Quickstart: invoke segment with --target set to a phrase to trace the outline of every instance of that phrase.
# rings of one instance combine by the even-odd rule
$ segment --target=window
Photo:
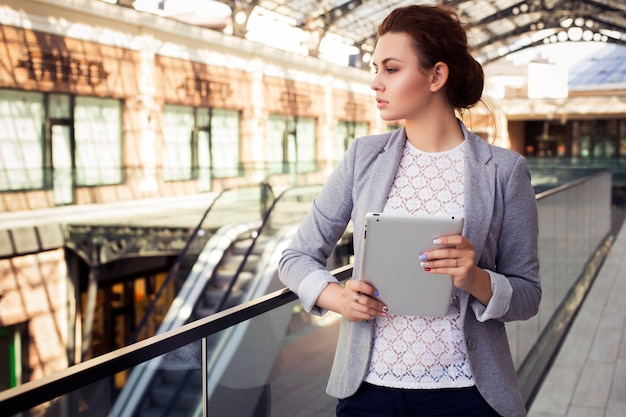
[[[212,171],[215,177],[235,177],[239,175],[240,150],[240,115],[238,111],[222,110],[212,110],[211,133],[211,148],[213,155],[212,161],[213,167]]]
[[[354,139],[358,137],[368,135],[368,126],[366,123],[339,121],[335,133],[335,138],[332,159],[336,164],[342,159],[346,151]]]
[[[169,181],[180,180],[198,179],[203,183],[210,182],[210,177],[234,177],[239,176],[240,152],[240,115],[238,111],[218,109],[199,108],[171,105],[166,105],[164,110],[163,135],[164,150],[163,155],[164,179]],[[198,136],[193,137],[196,131]]]
[[[295,155],[295,161],[297,161],[297,173],[312,172],[316,171],[316,143],[315,120],[310,118],[298,118],[296,125],[296,135],[295,140],[297,151],[297,155]],[[293,155],[290,155],[290,160],[294,162]]]
[[[194,108],[171,105],[166,105],[164,109],[163,120],[163,176],[166,181],[188,180],[192,179],[192,142],[195,125]]]
[[[17,386],[28,380],[29,376],[28,359],[28,323],[22,323],[7,327],[0,327],[0,392]]]
[[[122,150],[121,127],[121,104],[119,100],[84,97],[76,97],[74,116],[75,159],[76,163],[76,184],[84,186],[118,184],[122,182]]]
[[[289,173],[298,173],[315,171],[316,165],[316,149],[315,120],[310,118],[299,118],[291,116],[270,115],[268,119],[267,130],[267,150],[268,174]]]
[[[15,190],[40,189],[44,187],[44,165],[42,128],[44,121],[43,95],[39,93],[0,90],[0,191]]]

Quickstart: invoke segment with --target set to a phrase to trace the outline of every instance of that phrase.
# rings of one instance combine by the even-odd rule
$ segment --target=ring
[[[354,302],[358,303],[361,296],[361,293],[360,292],[356,292],[353,299],[354,301]]]

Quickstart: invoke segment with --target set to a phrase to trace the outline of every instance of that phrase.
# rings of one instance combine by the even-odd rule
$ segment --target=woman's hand
[[[378,292],[373,286],[360,280],[348,279],[344,286],[337,284],[329,284],[322,292],[318,298],[316,304],[319,307],[334,311],[342,315],[351,321],[356,322],[364,320],[370,320],[378,316],[384,317],[388,316],[388,308],[381,301],[376,298]]]
[[[460,235],[453,235],[436,239],[434,243],[448,246],[445,248],[432,250],[422,253],[420,256],[421,265],[425,271],[435,274],[452,275],[454,286],[471,294],[483,304],[487,305],[493,294],[491,288],[490,278],[488,273],[482,269],[476,266],[475,257],[476,257],[473,243],[466,238]]]

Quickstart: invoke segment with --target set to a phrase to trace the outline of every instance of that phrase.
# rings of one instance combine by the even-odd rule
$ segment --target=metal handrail
[[[171,351],[211,335],[282,306],[297,299],[296,295],[287,288],[282,289],[242,304],[224,310],[174,329],[75,365],[63,370],[5,391],[0,392],[0,409],[3,415],[12,415],[27,410],[58,397],[72,392]],[[346,265],[330,272],[340,281],[351,278],[353,265]]]

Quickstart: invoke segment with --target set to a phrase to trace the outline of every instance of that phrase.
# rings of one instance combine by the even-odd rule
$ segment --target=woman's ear
[[[431,92],[436,92],[440,90],[446,83],[448,78],[449,73],[449,69],[446,63],[440,61],[435,64],[432,70],[431,75]]]

